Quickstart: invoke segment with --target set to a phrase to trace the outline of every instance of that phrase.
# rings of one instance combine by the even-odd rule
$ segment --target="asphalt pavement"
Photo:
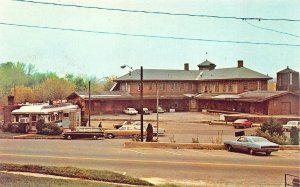
[[[124,148],[124,142],[127,139],[81,140],[24,140],[2,139],[0,142],[0,158],[1,162],[10,163],[50,165],[57,166],[71,166],[102,170],[108,170],[120,173],[126,172],[127,175],[146,179],[152,182],[169,182],[178,184],[182,186],[284,186],[284,174],[287,173],[295,175],[299,175],[300,166],[299,151],[281,151],[273,153],[270,157],[263,154],[259,154],[252,156],[245,153],[232,152],[228,152],[224,150],[191,150],[169,149],[132,149]]]

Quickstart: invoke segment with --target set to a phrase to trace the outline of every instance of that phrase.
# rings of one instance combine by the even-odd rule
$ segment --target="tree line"
[[[15,103],[24,103],[28,102],[33,103],[44,102],[49,100],[58,99],[64,99],[74,91],[81,92],[88,90],[88,82],[91,81],[91,91],[105,91],[110,89],[116,76],[105,77],[100,80],[93,76],[81,75],[68,74],[63,77],[59,77],[56,73],[51,71],[44,73],[39,72],[36,67],[32,64],[28,64],[17,62],[7,62],[0,64],[0,103],[7,104],[7,95],[15,95]]]

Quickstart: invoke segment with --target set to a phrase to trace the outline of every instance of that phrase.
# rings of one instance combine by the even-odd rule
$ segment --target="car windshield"
[[[270,142],[268,140],[264,138],[258,138],[260,137],[256,138],[252,138],[253,142]]]

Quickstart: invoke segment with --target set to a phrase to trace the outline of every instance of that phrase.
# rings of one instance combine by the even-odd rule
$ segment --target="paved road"
[[[184,186],[190,185],[203,186],[284,186],[284,173],[299,175],[300,165],[299,152],[295,151],[279,151],[270,156],[258,155],[253,156],[243,153],[233,153],[221,150],[185,150],[163,149],[128,149],[123,147],[124,139],[107,140],[74,140],[70,141],[66,140],[0,140],[0,158],[1,162],[9,163],[32,164],[37,164],[61,166],[72,166],[103,170],[109,170],[121,173],[126,172],[127,175],[159,181],[166,181],[180,184]]]

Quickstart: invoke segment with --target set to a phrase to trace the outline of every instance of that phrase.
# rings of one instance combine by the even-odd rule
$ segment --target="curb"
[[[175,143],[155,142],[134,142],[130,141],[132,142],[124,142],[124,147],[127,148],[156,148],[175,149],[198,149],[217,150],[224,150],[226,149],[224,145],[225,144],[221,144],[203,143]],[[300,150],[300,146],[296,145],[280,145],[280,150]]]
[[[124,147],[127,148],[164,148],[169,149],[167,148],[174,149],[202,149],[217,150],[221,150],[225,149],[225,146],[222,144],[201,143],[173,143],[155,142],[124,142]]]

